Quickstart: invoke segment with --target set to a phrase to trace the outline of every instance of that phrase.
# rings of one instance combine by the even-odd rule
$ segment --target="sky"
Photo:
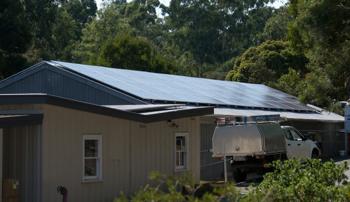
[[[276,0],[275,3],[272,4],[273,7],[278,8],[283,5],[288,1],[286,0]],[[160,2],[167,6],[169,5],[170,0],[160,0]],[[102,4],[103,0],[96,0],[96,1],[98,8],[100,8]],[[130,1],[132,0],[128,0],[128,2]]]

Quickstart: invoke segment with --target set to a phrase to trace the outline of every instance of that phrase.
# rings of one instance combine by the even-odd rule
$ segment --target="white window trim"
[[[190,159],[189,148],[190,145],[189,140],[189,133],[185,132],[180,132],[182,133],[175,133],[174,142],[174,159],[175,171],[184,171],[188,170],[189,166]],[[176,160],[177,151],[176,150],[176,138],[179,137],[185,137],[186,154],[186,158],[185,165],[183,166],[177,166],[176,163],[177,163]]]
[[[102,153],[103,149],[102,145],[102,135],[85,135],[83,136],[82,147],[82,166],[83,164],[82,171],[82,181],[84,182],[88,182],[101,181],[102,179]],[[88,157],[85,157],[85,141],[88,140],[97,140],[98,142],[98,156],[97,154],[98,161],[97,176],[85,176],[85,160],[90,158]],[[93,159],[95,159],[95,157],[94,157],[89,157]]]

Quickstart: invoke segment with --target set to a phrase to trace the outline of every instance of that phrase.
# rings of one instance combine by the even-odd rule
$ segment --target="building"
[[[316,107],[302,104],[295,97],[264,85],[224,81],[120,69],[115,69],[55,61],[44,61],[29,68],[0,82],[0,88],[3,123],[10,123],[42,116],[41,126],[36,122],[36,126],[42,137],[42,162],[38,166],[42,169],[39,181],[42,187],[36,190],[42,190],[47,187],[51,187],[49,192],[43,192],[38,195],[47,201],[55,201],[57,196],[55,186],[72,183],[69,189],[77,200],[83,198],[82,193],[89,193],[91,200],[99,194],[108,193],[105,189],[109,189],[110,196],[116,192],[110,187],[115,187],[113,183],[120,183],[120,190],[127,192],[133,191],[140,185],[145,183],[147,172],[155,168],[167,174],[174,174],[176,134],[179,133],[179,144],[184,141],[181,133],[191,133],[190,145],[196,150],[190,152],[195,163],[191,168],[195,179],[210,179],[217,178],[221,174],[223,167],[222,162],[211,159],[211,137],[216,124],[216,119],[224,117],[239,121],[253,118],[257,116],[278,115],[283,118],[282,124],[294,125],[303,132],[322,142],[324,157],[331,157],[337,155],[339,150],[344,150],[344,134],[342,133],[344,118],[336,114],[330,113]],[[127,141],[121,137],[132,137],[127,143],[132,146],[117,148],[127,150],[123,161],[120,156],[113,156],[114,149],[106,149],[110,152],[109,163],[106,168],[111,175],[113,170],[124,170],[119,175],[124,176],[123,180],[108,180],[109,186],[100,185],[95,196],[83,187],[93,187],[98,185],[82,183],[82,143],[68,137],[80,137],[80,142],[84,134],[98,134],[102,132],[111,135],[112,131],[119,131],[120,138]],[[153,157],[165,152],[161,149],[151,150],[148,141],[155,141],[159,137],[158,145],[168,141],[167,153],[169,159],[159,162],[163,157]],[[69,172],[60,172],[56,169],[64,166],[67,159],[74,165],[73,158],[79,161],[74,168],[75,172],[64,179],[64,174]],[[108,119],[98,113],[102,112],[119,116]],[[74,141],[75,143],[60,153],[55,151]],[[45,137],[52,129],[52,142],[47,143]],[[14,133],[6,127],[3,131],[4,135]],[[144,139],[135,139],[136,133],[141,133]],[[151,140],[145,137],[153,132],[155,137]],[[40,111],[39,115],[30,113],[34,109]],[[61,106],[59,100],[63,100],[69,104]],[[156,163],[143,167],[144,163],[152,162]],[[123,123],[113,125],[112,120]],[[136,154],[143,154],[143,158],[137,158]],[[45,100],[40,102],[32,96]],[[169,140],[160,135],[165,133]],[[53,145],[56,140],[62,144]],[[169,169],[160,169],[163,165]],[[116,173],[113,179],[119,179]],[[71,154],[72,159],[66,158]],[[51,152],[44,152],[45,148]],[[102,143],[106,143],[105,137]],[[60,159],[55,161],[51,159]]]
[[[122,192],[130,195],[148,182],[148,177],[151,171],[157,171],[170,175],[176,175],[185,172],[190,172],[197,183],[200,178],[200,151],[199,116],[212,113],[213,109],[209,107],[190,107],[179,105],[163,105],[101,106],[43,94],[9,94],[0,96],[0,123],[2,155],[1,172],[4,182],[12,181],[10,188],[4,186],[4,190],[12,189],[20,199],[19,201],[51,201],[62,201],[62,196],[56,191],[59,186],[65,187],[68,191],[69,201],[111,201]],[[8,191],[2,194],[7,195],[11,192]]]

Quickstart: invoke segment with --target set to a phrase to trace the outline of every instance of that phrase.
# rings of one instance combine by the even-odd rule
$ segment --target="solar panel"
[[[264,85],[208,79],[182,76],[131,70],[112,68],[55,61],[51,61],[55,64],[58,64],[60,67],[79,74],[128,93],[142,99],[166,102],[191,103],[202,105],[213,105],[237,108],[250,108],[267,109],[291,111],[315,111],[300,102],[295,97]]]

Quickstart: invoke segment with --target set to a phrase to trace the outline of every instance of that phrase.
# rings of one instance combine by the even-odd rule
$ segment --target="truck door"
[[[310,147],[307,141],[303,140],[305,139],[299,135],[299,133],[292,128],[290,130],[291,135],[292,135],[294,140],[296,144],[296,154],[298,158],[310,158],[311,156],[310,151]]]
[[[294,140],[294,138],[289,129],[285,129],[284,132],[285,132],[286,140],[287,158],[289,159],[294,158],[298,158],[299,154],[298,155],[298,150],[297,141]]]

